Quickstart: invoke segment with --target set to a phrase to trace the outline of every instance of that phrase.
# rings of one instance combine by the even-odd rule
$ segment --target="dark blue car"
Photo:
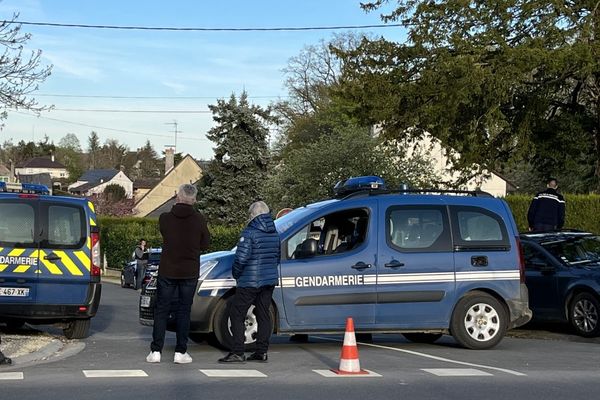
[[[521,234],[526,266],[526,284],[529,290],[529,305],[533,313],[533,320],[540,321],[570,322],[577,334],[586,337],[600,336],[600,237],[591,233],[583,232],[563,231],[561,232],[535,233]]]

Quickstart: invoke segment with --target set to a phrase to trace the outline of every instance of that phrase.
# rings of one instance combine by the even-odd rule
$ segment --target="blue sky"
[[[94,129],[103,141],[114,138],[134,150],[150,139],[158,153],[174,142],[173,126],[168,123],[177,121],[179,131],[176,150],[204,159],[212,158],[212,143],[204,135],[213,125],[212,114],[146,113],[117,113],[69,111],[63,109],[165,110],[208,110],[207,105],[245,89],[255,104],[266,105],[285,94],[283,69],[291,57],[298,55],[303,47],[332,37],[333,31],[271,32],[165,32],[59,28],[23,25],[23,31],[33,34],[27,49],[42,49],[44,63],[53,65],[52,75],[40,86],[37,98],[40,103],[55,106],[54,110],[43,113],[41,117],[11,111],[0,134],[0,141],[39,140],[46,134],[56,143],[67,133],[75,133],[85,150],[89,133]],[[268,0],[194,1],[114,0],[92,1],[57,0],[2,0],[0,4],[0,18],[9,19],[14,12],[19,12],[21,21],[75,24],[186,27],[284,27],[380,24],[379,14],[364,14],[357,0]],[[164,99],[120,99],[49,96],[55,94],[90,96],[171,96],[180,98]],[[401,28],[387,28],[367,31],[394,40],[401,40]]]

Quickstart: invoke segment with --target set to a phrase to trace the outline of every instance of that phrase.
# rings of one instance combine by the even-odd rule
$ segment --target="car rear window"
[[[34,245],[35,217],[35,212],[34,208],[31,204],[23,203],[0,202],[0,246],[7,247],[7,246],[22,247],[30,246]]]
[[[48,223],[47,246],[53,248],[74,248],[82,246],[85,242],[86,236],[84,220],[84,214],[81,207],[64,205],[48,205]]]

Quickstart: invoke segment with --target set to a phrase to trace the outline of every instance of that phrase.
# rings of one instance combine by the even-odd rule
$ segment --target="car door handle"
[[[371,264],[367,264],[363,262],[359,262],[357,263],[351,267],[351,268],[359,270],[367,269],[372,267],[372,265]]]
[[[404,266],[405,264],[396,260],[392,260],[391,262],[384,264],[384,267],[389,268],[399,268]]]
[[[488,257],[486,256],[472,256],[471,259],[471,265],[475,267],[487,267],[488,265]]]
[[[53,253],[50,254],[45,256],[44,259],[50,261],[56,261],[61,260],[61,257]]]

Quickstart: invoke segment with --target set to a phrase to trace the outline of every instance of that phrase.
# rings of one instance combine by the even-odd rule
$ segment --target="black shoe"
[[[229,353],[228,355],[218,360],[219,363],[245,363],[246,359],[245,355],[240,355],[233,353]]]
[[[268,362],[268,357],[266,353],[257,353],[255,352],[246,358],[247,361],[262,362]]]

